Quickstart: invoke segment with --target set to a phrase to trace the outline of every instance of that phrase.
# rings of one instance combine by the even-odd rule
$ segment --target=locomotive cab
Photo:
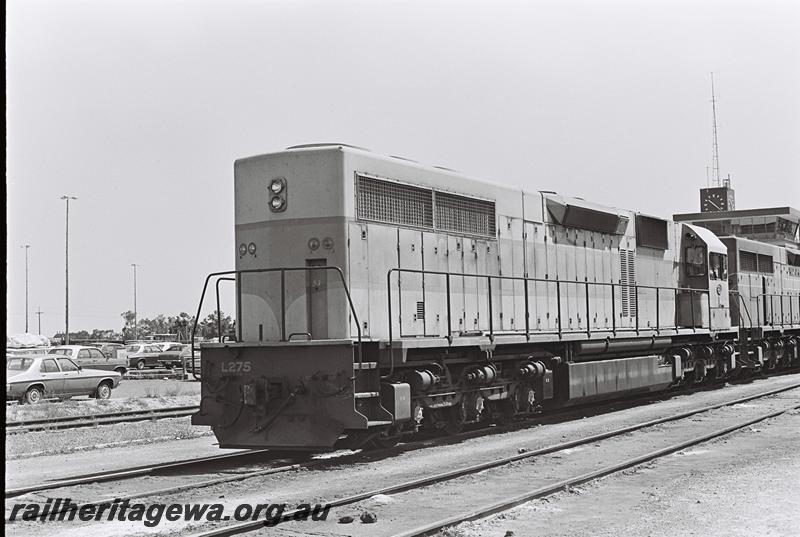
[[[713,233],[702,227],[684,224],[681,242],[681,272],[679,279],[681,289],[678,293],[678,324],[682,327],[694,328],[709,327],[713,330],[723,330],[731,328],[730,309],[728,287],[728,275],[727,248]]]

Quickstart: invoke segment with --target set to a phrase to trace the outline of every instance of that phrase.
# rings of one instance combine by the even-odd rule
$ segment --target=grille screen
[[[476,235],[495,238],[496,232],[495,202],[447,193],[427,189],[357,174],[357,211],[359,219],[406,226],[446,231],[468,235]]]
[[[624,317],[635,317],[637,314],[637,305],[635,283],[635,255],[633,250],[620,249],[620,274],[622,310],[620,314]]]
[[[772,274],[774,271],[773,264],[773,260],[772,256],[760,254],[759,253],[757,257],[758,265],[758,271],[764,273],[768,273]]]
[[[741,250],[740,253],[740,271],[753,272],[757,272],[757,254],[750,252]]]
[[[493,237],[496,235],[495,206],[494,202],[465,197],[447,193],[436,192],[436,224],[438,229],[460,233]]]
[[[430,190],[364,176],[358,174],[358,215],[361,219],[416,227],[433,228],[433,194]]]

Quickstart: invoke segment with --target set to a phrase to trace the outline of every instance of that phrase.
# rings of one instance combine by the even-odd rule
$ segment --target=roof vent
[[[286,150],[301,149],[319,148],[328,147],[345,147],[364,151],[371,152],[370,150],[362,147],[341,143],[313,143],[311,144],[304,144],[287,147]]]

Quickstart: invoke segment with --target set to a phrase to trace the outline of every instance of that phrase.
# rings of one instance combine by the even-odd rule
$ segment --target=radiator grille
[[[773,262],[772,256],[762,254],[758,254],[757,259],[758,271],[762,273],[767,273],[771,274],[774,273]]]
[[[357,206],[359,219],[417,227],[433,229],[433,195],[432,190],[381,180],[366,176],[358,175]]]
[[[751,252],[745,251],[740,251],[740,271],[753,272],[757,272],[757,254]]]
[[[495,202],[427,189],[359,174],[357,174],[357,213],[358,219],[392,224],[494,238],[496,234]]]
[[[621,295],[621,315],[624,317],[635,317],[637,313],[635,282],[635,258],[633,250],[620,249],[620,273]]]
[[[436,225],[438,229],[458,233],[491,237],[496,236],[495,207],[494,202],[466,197],[437,191],[436,196]]]

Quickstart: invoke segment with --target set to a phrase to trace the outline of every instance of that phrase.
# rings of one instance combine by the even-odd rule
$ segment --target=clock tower
[[[711,212],[730,211],[735,210],[735,205],[734,190],[728,185],[718,187],[704,188],[700,190],[700,204],[701,212]]]

